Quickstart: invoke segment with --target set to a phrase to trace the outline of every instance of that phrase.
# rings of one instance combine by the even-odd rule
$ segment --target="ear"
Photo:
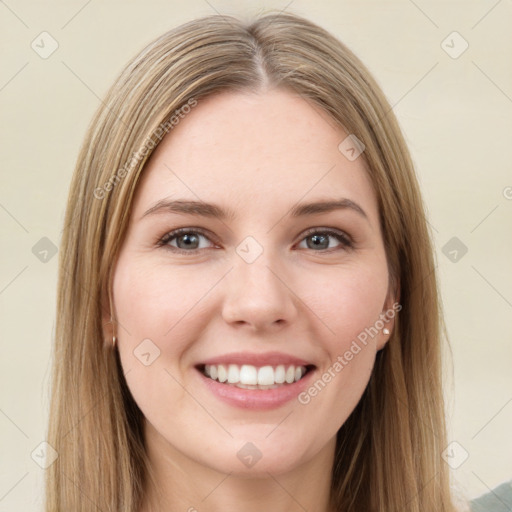
[[[398,313],[402,308],[400,302],[400,284],[399,280],[390,278],[388,290],[379,319],[383,324],[381,329],[380,327],[376,343],[376,347],[378,351],[383,349],[392,336],[395,326],[395,320]],[[379,328],[381,325],[379,322]]]

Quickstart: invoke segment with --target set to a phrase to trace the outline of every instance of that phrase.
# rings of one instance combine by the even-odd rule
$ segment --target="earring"
[[[116,338],[114,335],[112,339],[112,344],[115,349],[116,343]]]
[[[385,328],[384,328],[382,332],[384,333],[382,334],[389,335],[390,333],[389,329]]]

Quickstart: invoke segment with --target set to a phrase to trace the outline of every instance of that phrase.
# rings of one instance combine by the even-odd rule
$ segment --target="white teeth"
[[[240,377],[239,382],[248,385],[254,385],[258,384],[258,370],[254,366],[248,365],[242,365],[240,372]]]
[[[256,367],[252,365],[244,365],[240,366],[235,364],[221,365],[205,365],[204,374],[214,380],[217,380],[222,383],[233,384],[243,388],[251,389],[275,387],[285,383],[290,384],[299,380],[305,375],[307,369],[303,366],[298,366],[290,365],[285,368],[285,365]]]
[[[278,384],[283,384],[285,381],[285,369],[284,365],[280,365],[275,369],[274,376],[275,382]]]
[[[295,378],[295,369],[293,366],[289,366],[286,372],[285,379],[285,381],[288,383],[293,383]]]
[[[218,375],[218,381],[222,383],[227,381],[227,372],[225,366],[221,365],[218,365],[217,369]],[[212,365],[210,365],[210,369]]]
[[[270,366],[265,366],[258,369],[258,384],[261,385],[271,385],[275,384],[274,373],[274,369]],[[241,383],[245,384],[244,382]]]
[[[240,371],[238,366],[236,365],[231,364],[228,368],[227,379],[228,383],[236,383],[240,381],[239,377],[240,375]]]

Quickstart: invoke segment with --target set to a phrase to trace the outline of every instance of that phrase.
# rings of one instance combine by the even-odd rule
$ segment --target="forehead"
[[[374,220],[378,215],[374,192],[366,170],[363,156],[351,161],[337,147],[349,135],[319,107],[293,93],[283,90],[273,90],[263,93],[227,92],[203,99],[164,137],[147,164],[138,190],[135,208],[139,214],[154,201],[170,196],[225,204],[231,210],[243,212],[253,208],[260,211],[274,211],[281,205],[288,208],[297,202],[322,198],[347,198],[359,203]]]

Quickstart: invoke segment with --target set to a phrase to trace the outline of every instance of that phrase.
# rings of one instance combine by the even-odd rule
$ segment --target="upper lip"
[[[203,361],[196,366],[227,364],[234,364],[241,365],[246,364],[256,366],[274,366],[283,365],[306,366],[314,366],[314,364],[309,361],[285,353],[277,352],[255,353],[243,352],[235,352],[221,355]]]

